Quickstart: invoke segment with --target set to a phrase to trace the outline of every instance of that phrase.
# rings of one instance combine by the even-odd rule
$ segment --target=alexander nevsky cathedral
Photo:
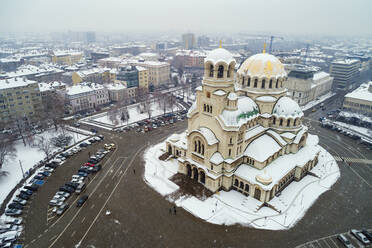
[[[299,181],[317,164],[319,152],[314,146],[306,146],[308,133],[307,127],[303,125],[303,113],[298,104],[287,96],[287,90],[282,86],[287,75],[281,62],[274,56],[264,52],[250,57],[242,64],[235,75],[236,62],[231,53],[220,47],[210,52],[204,62],[204,75],[202,85],[196,89],[196,100],[188,112],[188,127],[186,132],[180,135],[174,134],[166,142],[166,151],[178,159],[178,172],[197,181],[212,192],[235,190],[247,196],[253,197],[262,202],[268,202],[293,181]]]

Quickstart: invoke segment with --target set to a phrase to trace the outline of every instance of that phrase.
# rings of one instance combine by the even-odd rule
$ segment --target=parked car
[[[58,194],[54,195],[53,199],[59,201],[65,201],[66,199],[66,198]]]
[[[101,165],[100,164],[96,164],[93,168],[93,172],[97,172],[101,170]]]
[[[38,174],[33,177],[33,178],[37,180],[43,180],[44,178],[44,176],[40,174]]]
[[[72,177],[73,181],[74,179],[79,180],[84,180],[85,178],[85,177],[77,175],[73,175]]]
[[[90,173],[88,169],[84,168],[80,168],[78,171],[78,172],[82,172],[88,174]]]
[[[372,234],[366,230],[362,230],[361,232],[363,233],[370,242],[372,242]]]
[[[79,144],[79,147],[87,147],[89,145],[87,143],[83,142]]]
[[[54,170],[54,168],[48,167],[44,167],[43,170],[46,171],[50,172],[51,174]]]
[[[21,225],[23,221],[24,220],[20,217],[16,218],[14,218],[10,220],[5,220],[4,223],[6,224],[17,225]]]
[[[29,200],[30,196],[24,193],[19,193],[17,196],[22,199],[27,200]]]
[[[87,185],[83,182],[81,183],[80,183],[76,189],[76,194],[80,194],[81,192],[85,190],[86,186]]]
[[[56,212],[56,214],[60,216],[61,215],[66,211],[69,206],[69,204],[65,203],[61,205]]]
[[[10,209],[16,209],[23,210],[24,206],[18,203],[14,202],[13,202],[9,204],[8,207]]]
[[[86,171],[82,172],[84,171],[79,171],[78,174],[79,176],[86,177],[88,176],[88,173],[84,172]]]
[[[370,242],[364,234],[360,231],[355,229],[351,229],[350,232],[353,235],[361,242],[365,245],[366,245],[370,244]]]
[[[71,194],[75,191],[74,188],[69,187],[65,186],[63,186],[58,189],[61,191],[63,191]]]
[[[84,195],[81,197],[80,198],[77,202],[77,207],[81,207],[86,201],[88,199],[88,195]]]
[[[13,202],[16,202],[22,205],[26,205],[27,203],[27,201],[18,197],[15,197],[13,200]]]
[[[67,198],[70,196],[70,193],[68,193],[63,191],[60,191],[56,192],[56,195],[59,195],[64,197]]]
[[[104,140],[104,136],[101,134],[97,136],[100,138],[102,139],[100,140]]]
[[[83,165],[86,166],[93,167],[95,165],[93,164],[88,162]]]
[[[49,205],[52,206],[61,206],[63,203],[64,202],[57,199],[54,199],[53,197],[53,199],[49,201]]]
[[[22,210],[14,209],[6,209],[5,211],[5,215],[10,216],[18,216],[22,214]]]
[[[100,161],[96,160],[98,159],[92,158],[88,160],[88,163],[95,164],[96,164]]]
[[[68,182],[64,184],[66,185],[64,186],[67,186],[75,189],[75,191],[78,186],[78,184],[76,183]]]
[[[24,189],[19,192],[26,194],[30,196],[34,193],[33,192],[32,190]]]
[[[79,179],[73,179],[69,182],[73,183],[77,183],[78,184],[83,183],[83,180]]]
[[[30,184],[23,187],[23,188],[27,190],[36,191],[38,190],[39,186],[35,184]]]

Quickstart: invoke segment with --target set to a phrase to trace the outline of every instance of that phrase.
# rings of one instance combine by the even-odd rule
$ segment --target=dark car
[[[65,186],[73,188],[75,191],[76,189],[77,188],[79,184],[70,182],[66,183],[65,182]]]
[[[80,143],[79,146],[82,147],[87,147],[89,145],[87,143],[83,142],[84,143]]]
[[[34,176],[34,179],[39,180],[43,180],[44,178],[44,176],[40,174],[36,174],[38,175]]]
[[[30,196],[33,194],[33,191],[26,189],[22,190],[19,192],[26,194]]]
[[[372,242],[372,234],[366,230],[362,230],[361,232],[366,236],[366,238]]]
[[[21,193],[17,196],[20,198],[25,200],[29,200],[30,198],[30,196],[24,193]]]
[[[39,187],[38,185],[34,184],[30,185],[28,185],[24,186],[24,190],[25,189],[33,191],[37,191]]]
[[[104,140],[104,136],[101,134],[97,136],[101,138],[101,140]]]
[[[96,159],[92,158],[88,160],[88,163],[95,164],[97,164],[99,161]]]
[[[14,209],[8,209],[5,211],[5,215],[10,216],[18,216],[22,214],[22,210]]]
[[[92,128],[90,131],[94,133],[95,133],[99,132],[97,130]]]
[[[88,198],[88,195],[84,195],[81,197],[80,198],[77,202],[77,207],[81,207],[85,202]]]
[[[88,175],[88,173],[84,172],[78,172],[78,175],[83,177],[87,177]]]
[[[96,164],[93,168],[93,172],[97,172],[101,170],[101,168],[102,168],[100,164]]]
[[[91,172],[87,169],[85,168],[81,168],[77,171],[80,172],[82,172],[88,174]]]
[[[53,168],[54,169],[58,167],[58,164],[54,163],[49,163],[44,166],[46,167]]]
[[[63,186],[59,188],[59,191],[63,191],[71,194],[75,191],[74,188],[72,188],[67,186]]]
[[[25,207],[24,206],[18,203],[14,202],[13,202],[9,204],[8,207],[10,209],[17,209],[21,210]]]

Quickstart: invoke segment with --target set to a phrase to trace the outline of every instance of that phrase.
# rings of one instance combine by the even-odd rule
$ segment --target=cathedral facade
[[[303,112],[295,101],[286,96],[287,90],[282,86],[287,75],[281,62],[274,56],[265,52],[249,57],[235,73],[236,62],[231,53],[220,47],[210,52],[204,62],[204,75],[202,85],[196,89],[196,100],[188,111],[188,127],[186,132],[180,135],[174,134],[166,142],[166,151],[178,159],[178,172],[183,174],[197,181],[213,192],[222,191],[236,190],[247,196],[251,196],[262,202],[267,202],[280,192],[294,180],[301,180],[317,163],[319,151],[313,147],[306,146],[308,134],[307,127],[303,125]]]

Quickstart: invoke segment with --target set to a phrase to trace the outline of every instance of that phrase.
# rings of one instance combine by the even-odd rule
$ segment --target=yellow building
[[[55,51],[51,53],[51,57],[52,63],[56,64],[67,65],[72,65],[79,62],[83,57],[83,53],[82,52],[70,51]]]
[[[42,104],[42,100],[38,84],[36,81],[29,80],[25,78],[19,78],[15,77],[10,79],[0,80],[0,122],[5,123],[19,119],[27,117],[29,121],[34,121],[41,117],[43,109]]]
[[[166,142],[166,151],[178,159],[178,172],[197,181],[212,192],[236,190],[247,196],[253,197],[262,202],[267,202],[280,192],[294,180],[301,180],[317,163],[320,150],[316,143],[317,138],[313,138],[308,142],[308,129],[303,124],[303,113],[297,103],[286,96],[287,90],[282,86],[287,76],[282,63],[275,56],[265,53],[257,54],[247,59],[240,67],[235,77],[235,68],[236,62],[231,53],[221,47],[209,53],[204,62],[204,75],[202,85],[196,89],[196,100],[187,114],[188,122],[187,131],[181,135],[173,135]]]
[[[145,68],[140,66],[136,66],[136,68],[138,71],[139,88],[144,90],[147,91],[148,91],[149,84],[148,75],[149,70]]]

